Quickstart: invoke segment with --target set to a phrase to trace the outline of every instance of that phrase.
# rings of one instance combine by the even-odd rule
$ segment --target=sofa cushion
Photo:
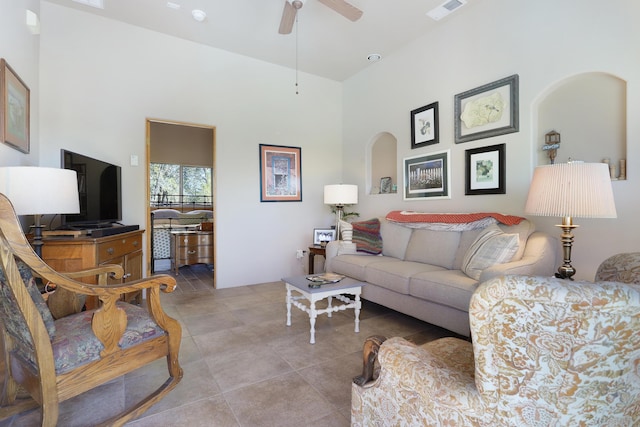
[[[396,258],[381,256],[366,255],[362,254],[350,255],[346,254],[337,256],[331,259],[331,272],[338,274],[342,274],[361,281],[366,281],[365,270],[370,264],[381,263],[393,261],[397,261]]]
[[[366,269],[365,276],[367,282],[403,294],[409,294],[409,285],[411,277],[419,273],[446,270],[442,267],[417,262],[399,261],[370,264]]]
[[[455,231],[440,231],[425,229],[414,229],[406,249],[405,260],[409,261],[425,263],[451,269],[460,240],[461,232]]]
[[[478,285],[477,281],[471,278],[459,270],[443,270],[441,271],[436,271],[420,273],[411,277],[409,285],[409,294],[412,296],[458,309],[464,311],[468,311],[471,297]]]
[[[382,239],[380,233],[380,223],[379,219],[375,218],[366,221],[354,222],[352,223],[353,229],[353,235],[352,240],[356,245],[358,251],[373,254],[380,254],[382,251]]]
[[[404,261],[405,258],[406,250],[412,233],[412,229],[408,227],[396,224],[385,219],[380,220],[380,232],[383,243],[382,254],[388,256],[394,257]]]
[[[490,225],[483,230],[477,237],[475,241],[467,251],[462,264],[462,271],[473,279],[478,280],[483,270],[495,264],[501,264],[510,261],[518,250],[518,234],[506,234],[496,225]]]

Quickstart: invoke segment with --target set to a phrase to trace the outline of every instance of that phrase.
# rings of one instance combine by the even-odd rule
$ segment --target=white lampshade
[[[535,169],[525,208],[525,213],[537,216],[576,217],[587,218],[616,218],[617,216],[608,165],[601,163],[591,163],[571,162],[573,163],[556,164],[540,166]]]
[[[324,190],[324,204],[341,206],[354,204],[358,204],[358,189],[357,185],[336,184],[338,185],[325,185]]]
[[[26,166],[20,167],[0,167],[0,193],[6,195],[13,205],[17,215],[71,214],[80,213],[76,171],[72,170],[53,168]]]

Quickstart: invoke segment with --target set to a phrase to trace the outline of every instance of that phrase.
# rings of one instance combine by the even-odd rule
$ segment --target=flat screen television
[[[93,228],[108,227],[122,219],[121,178],[121,167],[116,165],[63,149],[61,149],[61,164],[62,168],[73,170],[77,172],[80,214],[67,214],[62,216],[62,228]]]

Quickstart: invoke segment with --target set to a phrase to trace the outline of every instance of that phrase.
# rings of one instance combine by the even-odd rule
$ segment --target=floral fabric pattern
[[[595,281],[612,281],[633,284],[640,284],[640,252],[636,252],[634,253],[623,253],[615,255],[605,260],[599,267],[596,273]]]
[[[10,334],[29,348],[33,347],[30,334],[26,323],[20,314],[15,297],[8,284],[3,268],[0,265],[0,318]],[[30,296],[42,318],[50,338],[55,337],[56,331],[53,317],[37,286],[31,270],[26,264],[20,260],[16,259],[16,263],[22,279]]]
[[[483,283],[474,294],[470,304],[470,320],[473,343],[451,338],[437,340],[418,347],[400,338],[389,339],[381,346],[378,356],[380,371],[378,378],[363,387],[352,384],[352,426],[386,426],[409,425],[442,426],[640,426],[640,287],[616,282],[576,282],[544,277],[506,276]]]

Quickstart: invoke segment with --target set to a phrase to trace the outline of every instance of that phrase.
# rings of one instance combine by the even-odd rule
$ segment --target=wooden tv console
[[[76,271],[95,267],[106,264],[118,264],[122,266],[125,272],[124,281],[129,281],[142,278],[143,254],[143,247],[142,236],[144,229],[102,237],[81,236],[77,237],[45,237],[42,249],[42,259],[56,271]],[[138,304],[142,302],[142,295],[140,291],[124,295],[123,299],[128,302],[134,301]],[[87,297],[86,305],[87,309],[95,308],[99,305],[96,297]],[[96,284],[95,278],[82,279],[82,282]]]

